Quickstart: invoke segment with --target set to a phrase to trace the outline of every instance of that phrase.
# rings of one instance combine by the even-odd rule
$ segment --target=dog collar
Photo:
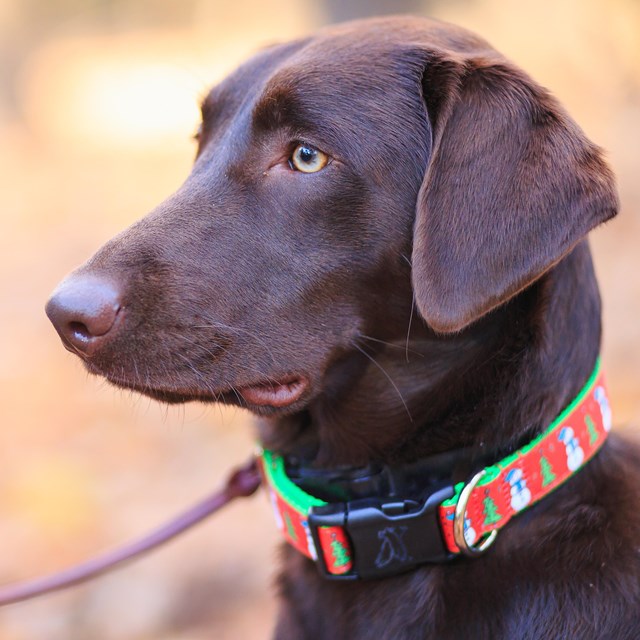
[[[611,411],[599,359],[591,376],[579,394],[546,430],[525,446],[495,464],[483,468],[467,482],[427,481],[428,486],[417,496],[404,496],[392,491],[383,497],[370,497],[333,501],[327,501],[302,489],[288,476],[286,458],[263,449],[259,456],[263,475],[278,526],[287,541],[300,552],[315,561],[324,575],[332,579],[376,578],[400,573],[425,563],[446,562],[462,554],[469,556],[479,555],[492,544],[498,532],[515,515],[538,502],[578,471],[602,446],[611,427]],[[354,486],[371,478],[356,471],[348,481]]]

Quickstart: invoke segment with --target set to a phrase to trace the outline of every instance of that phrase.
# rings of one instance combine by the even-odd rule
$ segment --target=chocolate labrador
[[[590,458],[572,429],[563,428],[556,449],[577,460],[567,481],[511,520],[488,550],[467,537],[467,511],[455,515],[455,543],[444,544],[425,521],[424,489],[448,499],[478,471],[529,450],[569,405],[577,403],[598,359],[601,335],[600,300],[585,234],[617,213],[615,181],[598,147],[590,142],[553,96],[476,35],[442,22],[399,17],[352,22],[326,29],[313,36],[262,50],[212,90],[203,102],[196,163],[183,186],[156,209],[112,240],[57,288],[46,309],[66,348],[82,358],[88,370],[115,384],[165,402],[226,402],[260,415],[260,440],[306,497],[311,477],[331,508],[331,485],[343,490],[340,509],[387,525],[376,530],[381,546],[372,562],[355,523],[342,542],[354,546],[355,568],[338,580],[327,565],[286,544],[279,579],[281,605],[276,639],[329,638],[635,639],[640,637],[640,453],[614,433]],[[512,468],[501,496],[515,513],[530,501],[536,479]],[[402,542],[408,530],[444,550],[430,557]],[[485,491],[486,521],[505,508]],[[401,477],[402,491],[378,480]],[[545,459],[544,481],[558,477]],[[400,512],[403,526],[389,525]]]

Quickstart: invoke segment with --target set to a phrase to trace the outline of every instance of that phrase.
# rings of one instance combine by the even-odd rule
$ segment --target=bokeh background
[[[169,195],[188,173],[195,149],[190,137],[198,125],[198,101],[209,87],[262,45],[298,36],[327,23],[393,10],[430,15],[462,24],[480,33],[557,94],[588,134],[606,149],[619,178],[622,216],[591,236],[605,304],[604,357],[620,429],[640,428],[640,34],[640,4],[635,0],[444,0],[440,1],[238,0],[0,0],[0,583],[52,571],[141,534],[217,487],[231,465],[245,459],[252,449],[251,418],[240,411],[194,406],[169,409],[111,388],[85,374],[79,362],[63,349],[43,313],[44,301],[60,278],[90,255],[104,241]],[[0,640],[25,640],[269,638],[275,609],[272,583],[276,536],[266,501],[260,496],[236,505],[154,555],[88,585],[0,611]]]

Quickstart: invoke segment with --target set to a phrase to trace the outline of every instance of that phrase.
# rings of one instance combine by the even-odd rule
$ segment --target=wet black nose
[[[53,293],[46,306],[46,313],[60,336],[66,348],[82,356],[89,357],[95,354],[114,333],[121,310],[121,298],[119,290],[113,281],[96,276],[80,275],[71,275],[63,281]]]

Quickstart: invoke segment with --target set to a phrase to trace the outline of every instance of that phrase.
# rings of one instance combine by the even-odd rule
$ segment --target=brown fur
[[[273,449],[310,455],[320,467],[376,461],[399,463],[466,445],[497,460],[535,436],[570,402],[589,376],[600,348],[600,301],[585,234],[617,213],[614,179],[600,154],[550,94],[476,36],[449,24],[410,18],[389,18],[340,25],[306,39],[262,51],[213,90],[205,102],[198,155],[191,175],[175,195],[108,244],[70,278],[50,304],[50,312],[67,345],[81,354],[90,370],[118,384],[166,401],[219,400],[247,406],[238,389],[265,380],[304,375],[310,386],[298,400],[285,408],[248,406],[261,416],[261,438]],[[341,584],[324,581],[310,562],[287,547],[279,582],[282,604],[275,636],[280,639],[325,638],[634,639],[640,636],[639,452],[614,434],[595,460],[551,496],[510,522],[484,558],[428,567],[383,580]],[[317,175],[292,171],[286,161],[299,140],[318,146],[333,161]],[[70,328],[86,322],[112,327],[76,341]],[[72,288],[76,307],[60,300]],[[109,309],[116,299],[119,311],[114,323]]]

